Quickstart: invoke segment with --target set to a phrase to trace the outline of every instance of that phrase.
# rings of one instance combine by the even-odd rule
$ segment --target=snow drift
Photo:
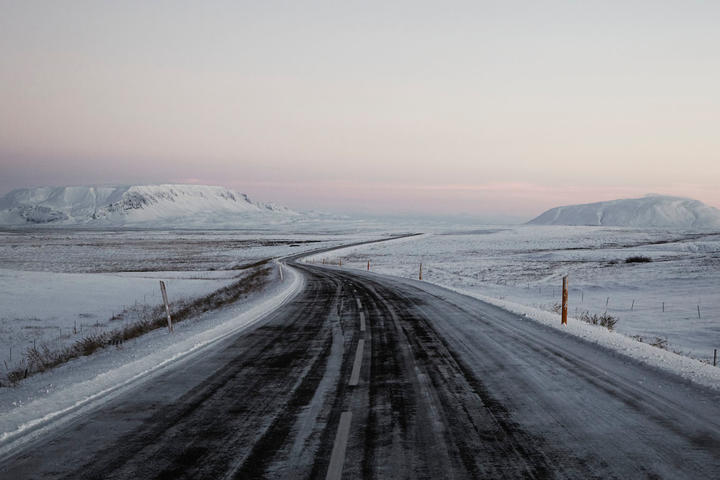
[[[656,195],[649,195],[641,198],[623,199],[586,204],[556,207],[546,211],[527,223],[537,225],[575,225],[598,226],[614,226],[646,228],[708,229],[713,228],[720,228],[720,210],[693,199],[679,197]]]
[[[161,185],[45,187],[13,190],[0,200],[0,225],[58,225],[183,227],[196,225],[231,226],[240,226],[248,224],[285,223],[304,216],[285,207],[250,200],[247,195],[218,186],[165,184]]]

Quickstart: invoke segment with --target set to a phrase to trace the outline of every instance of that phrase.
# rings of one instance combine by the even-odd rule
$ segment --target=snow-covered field
[[[317,256],[312,260],[342,261],[344,267],[365,269],[369,260],[373,271],[417,279],[422,262],[424,280],[497,299],[551,311],[561,300],[562,275],[569,275],[569,314],[574,317],[586,311],[592,314],[607,313],[619,319],[615,330],[628,336],[640,336],[647,343],[667,341],[667,349],[705,361],[712,361],[713,349],[720,349],[720,233],[687,233],[654,229],[632,229],[601,227],[518,226],[514,227],[482,228],[460,232],[440,233],[341,250],[330,255]],[[631,256],[646,256],[653,260],[648,263],[624,263]]]
[[[278,307],[302,289],[302,277],[289,270],[282,281],[276,280],[264,293],[217,312],[208,312],[189,322],[179,323],[172,335],[161,329],[134,339],[121,347],[104,349],[89,357],[80,357],[49,371],[30,377],[15,387],[0,389],[0,455],[43,434],[45,430],[83,414],[84,410],[113,396],[136,383],[150,378],[164,369],[202,353],[204,349],[248,327]]]
[[[188,231],[92,231],[62,230],[46,231],[30,230],[0,232],[0,364],[4,373],[18,367],[27,348],[46,346],[53,350],[72,343],[86,336],[121,327],[126,323],[135,321],[142,312],[160,304],[159,279],[166,282],[170,302],[191,299],[206,295],[236,280],[243,267],[259,260],[317,248],[377,237],[377,234],[292,234],[261,232],[222,231],[210,232]]]

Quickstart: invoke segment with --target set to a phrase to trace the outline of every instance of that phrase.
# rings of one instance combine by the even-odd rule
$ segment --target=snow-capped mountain
[[[13,190],[0,200],[0,225],[38,225],[156,226],[181,228],[188,226],[242,226],[248,223],[284,223],[303,217],[303,215],[280,205],[252,201],[245,194],[217,186],[172,184],[158,185],[44,187]]]
[[[617,226],[646,228],[663,228],[696,229],[720,228],[720,210],[689,198],[658,195],[649,195],[640,198],[616,200],[586,204],[556,207],[546,211],[527,223],[537,225],[578,225]]]

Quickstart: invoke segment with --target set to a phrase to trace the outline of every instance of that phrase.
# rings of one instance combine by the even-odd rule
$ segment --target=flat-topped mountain
[[[199,225],[242,226],[246,223],[268,222],[273,223],[285,223],[304,216],[299,213],[275,204],[252,201],[247,195],[219,186],[173,184],[153,185],[41,187],[14,190],[0,200],[0,225],[60,225],[181,227]]]
[[[704,229],[713,228],[720,228],[720,210],[693,199],[678,197],[658,195],[648,195],[640,198],[623,199],[585,204],[555,207],[543,213],[527,223],[537,225],[570,225],[615,226],[650,228]]]

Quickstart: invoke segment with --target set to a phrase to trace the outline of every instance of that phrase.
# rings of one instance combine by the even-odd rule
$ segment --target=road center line
[[[356,298],[356,302],[357,302],[358,309],[362,309],[362,305],[360,299],[358,298]]]
[[[353,366],[349,383],[349,386],[357,386],[359,382],[359,379],[362,362],[363,353],[364,345],[364,339],[360,339],[357,346],[356,353]]]
[[[337,431],[331,455],[330,463],[326,477],[326,480],[340,480],[342,477],[342,473],[345,457],[347,443],[349,434],[352,414],[349,410],[341,414]]]
[[[360,312],[360,331],[363,332],[364,332],[366,328],[365,325],[365,317],[363,312]]]

